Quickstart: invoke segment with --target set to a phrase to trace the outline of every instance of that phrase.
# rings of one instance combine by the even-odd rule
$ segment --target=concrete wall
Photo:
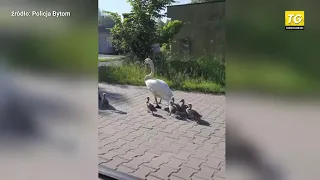
[[[114,52],[111,42],[110,43],[109,38],[111,34],[110,35],[110,30],[109,30],[105,27],[100,26],[98,29],[98,34],[99,38],[98,36],[99,46],[98,44],[99,50],[99,54],[113,54]]]
[[[200,56],[204,54],[204,53],[213,54],[217,52],[224,52],[225,44],[225,25],[224,21],[225,13],[225,2],[215,2],[211,3],[203,3],[183,5],[169,6],[167,10],[167,16],[173,20],[180,20],[187,24],[183,26],[179,34],[175,37],[171,47],[173,53],[186,53],[191,55]]]

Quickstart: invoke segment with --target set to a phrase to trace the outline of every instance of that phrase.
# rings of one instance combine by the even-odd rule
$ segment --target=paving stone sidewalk
[[[100,165],[144,179],[157,180],[164,180],[168,179],[175,180],[220,180],[225,179],[225,97],[205,94],[174,91],[174,96],[177,102],[183,97],[187,103],[191,103],[198,112],[203,115],[203,119],[209,124],[200,125],[192,121],[179,120],[169,116],[167,112],[163,110],[158,110],[158,116],[153,116],[147,112],[146,105],[146,97],[149,96],[153,104],[154,99],[150,92],[144,87],[121,85],[113,85],[99,84],[102,91],[106,92],[109,100],[112,107],[107,110],[99,110],[99,165]],[[163,101],[161,106],[165,108],[167,103]]]

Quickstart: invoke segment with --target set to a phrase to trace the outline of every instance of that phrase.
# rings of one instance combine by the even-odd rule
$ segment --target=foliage
[[[225,79],[225,62],[224,64],[220,56],[210,56],[193,59],[192,57],[183,57],[176,55],[172,55],[171,60],[165,55],[154,60],[156,73],[155,77],[162,79],[166,81],[170,87],[178,90],[195,91],[211,93],[218,93],[216,94],[224,93]],[[129,62],[120,66],[106,67],[101,67],[107,69],[99,69],[99,81],[104,81],[108,83],[115,83],[137,85],[144,86],[144,76],[150,71],[143,64],[138,62],[134,63],[133,62]]]
[[[112,18],[108,15],[106,15],[100,10],[98,10],[98,25],[101,25],[106,26],[111,28],[112,27],[116,24],[115,23]]]
[[[116,50],[124,52],[132,57],[136,57],[141,60],[151,55],[152,45],[157,43],[161,43],[159,44],[170,42],[173,36],[178,33],[183,23],[179,21],[173,21],[166,24],[162,26],[158,26],[157,19],[158,20],[166,15],[159,13],[168,5],[172,4],[175,0],[160,0],[156,1],[152,0],[128,0],[132,7],[131,13],[122,21],[119,14],[110,12],[106,12],[112,18],[116,25],[111,29],[112,36],[111,41]]]
[[[171,21],[169,21],[158,28],[159,39],[158,41],[161,45],[165,43],[171,43],[174,36],[174,35],[178,34],[183,25],[181,21],[175,20]]]

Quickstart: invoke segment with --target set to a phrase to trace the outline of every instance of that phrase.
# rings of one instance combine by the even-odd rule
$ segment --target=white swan
[[[157,105],[156,108],[161,108],[158,103],[157,98],[158,96],[162,101],[162,99],[168,102],[169,104],[169,102],[173,96],[173,94],[167,83],[165,81],[158,79],[152,79],[154,74],[154,65],[151,59],[150,58],[146,58],[145,60],[145,64],[149,64],[151,71],[151,73],[145,76],[144,81],[145,79],[145,83],[149,91],[154,95],[155,99]]]

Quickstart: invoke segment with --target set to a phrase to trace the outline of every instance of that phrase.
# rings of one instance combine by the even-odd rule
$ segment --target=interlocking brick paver
[[[119,165],[116,170],[120,172],[124,173],[128,174],[126,173],[130,173],[134,172],[134,169],[129,168],[122,165]]]
[[[170,143],[170,147],[169,145],[165,150],[164,148],[164,152],[171,152],[177,154],[179,153],[181,148],[183,148],[183,145],[179,144],[176,144],[172,143],[171,145]]]
[[[185,180],[185,179],[172,175],[171,175],[169,179],[172,180]]]
[[[155,158],[151,161],[150,162],[145,164],[146,166],[156,169],[158,169],[161,165],[169,162],[171,157],[175,155],[171,153],[164,153],[159,156]]]
[[[199,177],[203,179],[209,180],[212,179],[213,174],[218,170],[214,169],[204,166],[201,166],[201,167],[200,171],[194,174],[194,176]]]
[[[207,137],[196,136],[195,137],[192,141],[192,142],[196,144],[201,144],[199,145],[203,144],[204,141],[208,139],[208,137],[206,138]]]
[[[225,150],[226,146],[226,143],[224,141],[220,141],[218,144],[218,147],[215,148],[222,150]]]
[[[220,163],[219,168],[220,168],[219,172],[215,173],[215,176],[222,177],[222,178],[226,178],[226,171],[225,162],[221,162],[223,163]]]
[[[114,170],[121,164],[127,162],[127,160],[120,158],[116,157],[114,158],[110,161],[106,163],[103,163],[101,164],[111,169],[115,169]]]
[[[112,150],[104,154],[101,154],[100,156],[106,159],[110,159],[110,160],[114,158],[116,156],[118,156],[122,153],[119,153],[119,152],[115,150]]]
[[[107,159],[99,156],[98,158],[99,162],[99,165],[103,164],[101,163],[106,163],[110,161],[110,159]]]
[[[185,133],[185,134],[182,135],[182,136],[190,138],[194,138],[196,134],[200,133],[195,131],[189,130],[188,129]]]
[[[189,151],[180,150],[182,151],[178,152],[180,153],[176,155],[175,158],[187,161],[189,158],[193,153]]]
[[[160,179],[154,176],[150,175],[148,175],[147,178],[147,180],[163,180],[161,179]]]
[[[220,169],[219,165],[221,165],[219,164],[223,161],[222,159],[214,158],[209,157],[206,162],[201,165],[216,169]]]
[[[212,179],[215,180],[225,180],[227,179],[217,176],[214,175]]]
[[[153,153],[159,155],[161,155],[163,153],[164,149],[164,148],[158,145],[158,146],[155,145],[154,147],[150,148],[147,152]]]
[[[220,149],[216,148],[214,148],[214,151],[210,154],[208,155],[211,157],[223,159],[225,159],[225,150]]]
[[[178,171],[179,170],[163,165],[161,165],[159,170],[158,170],[155,172],[150,174],[151,176],[155,176],[156,177],[164,180],[169,179],[169,176],[173,173]]]
[[[201,145],[197,150],[201,150],[213,152],[213,149],[218,146],[217,144],[213,144],[209,142],[203,142],[205,143]]]
[[[186,162],[186,161],[172,157],[168,163],[167,164],[163,164],[165,165],[172,168],[177,169],[179,169],[182,164]]]
[[[155,103],[152,94],[144,87],[99,84],[102,90],[107,90],[107,97],[111,105],[118,111],[126,112],[126,114],[116,112],[112,110],[101,110],[98,121],[99,147],[99,164],[130,174],[143,179],[160,180],[160,179],[185,180],[189,179],[200,180],[205,180],[210,179],[217,180],[225,177],[225,100],[224,96],[216,96],[207,94],[191,93],[176,91],[173,92],[177,103],[181,98],[185,99],[186,103],[192,103],[194,107],[199,113],[203,115],[203,120],[208,122],[210,126],[199,125],[193,121],[188,121],[178,120],[173,117],[168,116],[166,112],[159,109],[156,113],[164,118],[153,116],[146,111],[145,101],[147,96],[151,97],[151,103]],[[210,169],[213,169],[215,174],[209,179]],[[166,103],[164,100],[161,107],[166,107]]]
[[[200,170],[200,165],[205,162],[205,160],[194,158],[190,157],[192,158],[189,158],[188,162],[183,164],[183,166],[185,166],[195,169]]]
[[[174,142],[174,143],[184,145],[182,146],[186,146],[189,141],[190,143],[193,139],[194,138],[181,137],[175,141]]]
[[[181,169],[176,173],[174,173],[170,176],[176,176],[180,178],[188,180],[192,178],[190,177],[196,172],[198,172],[198,170],[195,170],[195,169],[184,166],[181,166]]]
[[[142,179],[146,179],[147,176],[151,173],[156,171],[155,169],[142,165],[140,166],[139,166],[138,170],[134,171],[133,173],[129,173],[129,174]]]
[[[141,165],[146,162],[147,162],[146,159],[145,159],[140,156],[139,157],[135,157],[130,161],[126,163],[123,164],[124,166],[137,170],[139,167]]]
[[[193,152],[195,152],[201,145],[189,142],[190,143],[186,143],[188,144],[183,148],[183,150]]]
[[[221,138],[219,137],[214,136],[210,136],[210,138],[205,141],[215,144],[218,144],[221,140]]]
[[[191,155],[191,157],[195,157],[194,158],[206,160],[208,155],[212,153],[209,151],[202,150],[200,149],[199,151],[199,149],[194,153],[196,154]]]
[[[192,180],[207,180],[196,176],[192,176],[191,179]]]

